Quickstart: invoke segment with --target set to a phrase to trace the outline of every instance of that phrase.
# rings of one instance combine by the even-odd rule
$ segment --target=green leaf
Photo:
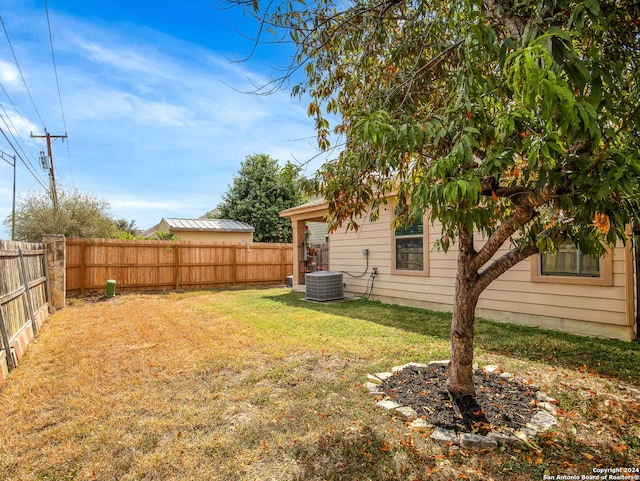
[[[584,6],[592,18],[596,18],[601,15],[599,14],[601,13],[600,9],[600,5],[598,1],[599,0],[585,0],[584,2]]]

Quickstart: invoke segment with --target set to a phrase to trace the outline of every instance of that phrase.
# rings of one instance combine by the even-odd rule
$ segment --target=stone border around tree
[[[557,424],[556,413],[557,415],[556,400],[540,390],[536,392],[536,398],[537,404],[541,409],[536,412],[525,426],[510,434],[493,431],[484,436],[470,433],[460,433],[434,426],[418,416],[413,408],[395,403],[388,394],[382,390],[382,383],[396,372],[400,371],[407,367],[424,368],[435,365],[449,365],[449,359],[425,363],[412,362],[399,366],[393,367],[391,371],[367,375],[367,381],[363,385],[377,402],[377,406],[385,410],[390,414],[406,423],[411,431],[418,432],[425,432],[432,430],[430,437],[432,441],[441,444],[451,444],[460,446],[465,449],[478,450],[492,450],[497,449],[499,443],[510,446],[517,447],[527,444],[539,434],[547,431]],[[486,365],[482,369],[488,373],[494,373],[500,369],[496,365]],[[514,374],[506,372],[501,372],[498,377],[508,380],[515,380]]]

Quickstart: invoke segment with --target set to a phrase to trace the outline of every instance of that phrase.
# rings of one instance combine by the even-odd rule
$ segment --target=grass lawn
[[[71,306],[53,315],[0,394],[0,478],[14,481],[103,480],[398,480],[447,479],[542,480],[545,475],[594,475],[594,468],[640,468],[640,344],[586,338],[478,320],[475,359],[481,364],[497,364],[521,378],[529,379],[559,401],[559,425],[531,447],[478,453],[433,444],[425,434],[410,433],[404,424],[382,412],[361,385],[369,374],[411,361],[423,362],[448,358],[449,315],[364,301],[324,304],[303,302],[301,294],[276,288],[119,296],[101,303],[71,299]]]

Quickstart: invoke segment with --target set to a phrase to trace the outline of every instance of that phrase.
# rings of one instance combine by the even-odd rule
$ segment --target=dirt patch
[[[412,407],[418,415],[434,426],[458,432],[467,432],[481,434],[486,434],[491,431],[516,430],[526,425],[536,411],[536,386],[516,379],[503,379],[498,375],[480,370],[476,370],[473,377],[477,394],[476,399],[469,397],[455,400],[445,388],[449,370],[444,365],[430,365],[424,368],[409,366],[397,372],[383,383],[383,389],[395,403]]]
[[[96,293],[90,293],[88,294],[84,294],[71,296],[67,297],[67,303],[71,306],[80,306],[88,304],[93,304],[108,301],[113,299],[116,297],[108,297],[104,294]]]

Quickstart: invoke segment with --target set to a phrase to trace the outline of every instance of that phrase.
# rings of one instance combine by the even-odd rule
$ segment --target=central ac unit
[[[317,301],[324,301],[341,299],[344,297],[343,282],[343,277],[342,273],[327,271],[320,271],[312,273],[305,274],[306,299]]]

